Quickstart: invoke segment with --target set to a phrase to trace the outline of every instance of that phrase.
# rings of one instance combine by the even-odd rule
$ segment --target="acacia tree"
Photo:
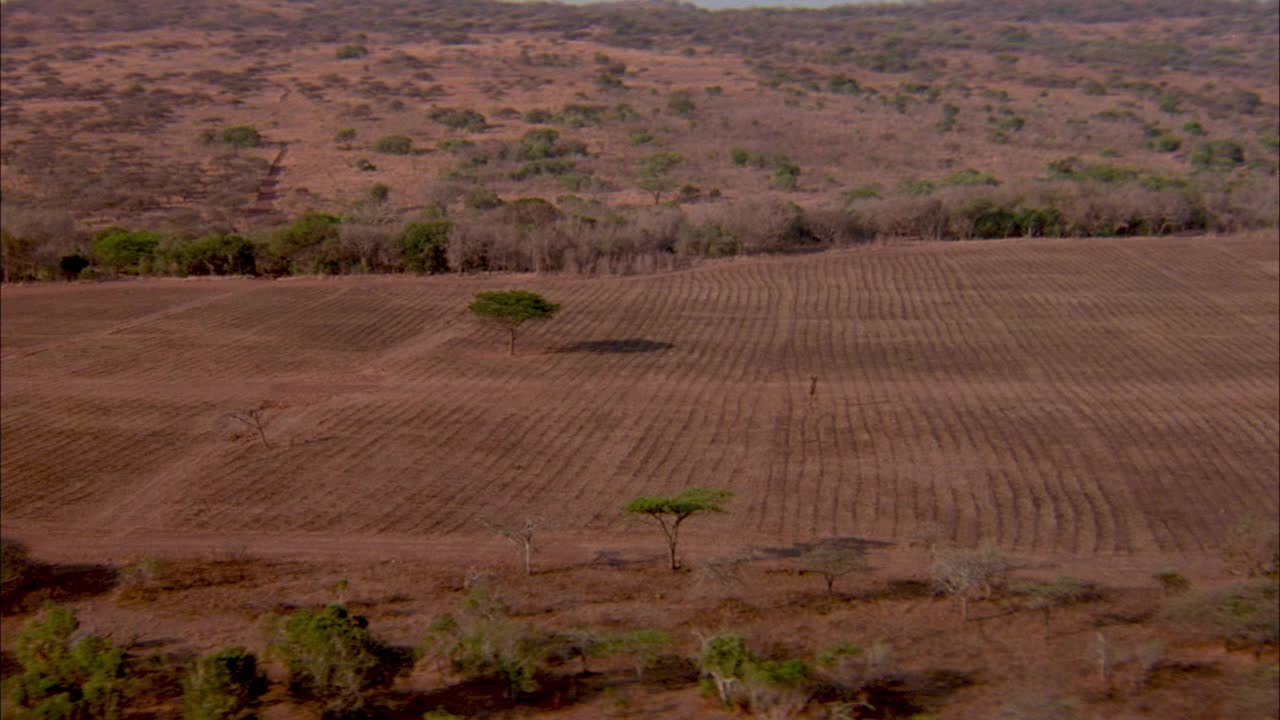
[[[825,580],[828,596],[835,597],[834,584],[837,579],[853,573],[866,571],[870,569],[866,561],[866,550],[860,546],[825,544],[808,551],[802,558],[801,572],[819,575]]]
[[[655,206],[660,202],[662,194],[675,188],[676,184],[674,179],[670,177],[670,172],[683,161],[683,157],[679,153],[669,152],[660,152],[640,160],[640,178],[638,184],[641,188],[653,194]]]
[[[670,566],[673,571],[680,568],[677,553],[680,526],[687,519],[698,514],[710,512],[724,512],[723,505],[734,496],[729,490],[704,488],[690,488],[675,496],[643,496],[634,498],[625,505],[625,513],[636,515],[646,515],[652,518],[658,523],[668,542]]]
[[[541,296],[533,292],[513,290],[514,291],[495,291],[478,293],[468,307],[470,311],[483,318],[493,320],[507,329],[510,337],[509,353],[514,356],[517,330],[525,321],[550,319],[560,309],[560,305],[551,303]]]

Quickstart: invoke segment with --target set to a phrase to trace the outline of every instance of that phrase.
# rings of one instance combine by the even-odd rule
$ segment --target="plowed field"
[[[643,532],[619,514],[628,497],[701,485],[734,489],[733,511],[700,524],[703,532],[728,538],[856,536],[903,542],[934,526],[961,544],[989,540],[1015,550],[1057,553],[1191,552],[1211,548],[1228,525],[1246,514],[1276,514],[1280,483],[1280,344],[1276,238],[1266,235],[1207,238],[1051,240],[881,246],[802,257],[736,260],[669,274],[625,278],[517,277],[394,277],[287,280],[154,280],[69,286],[8,287],[3,290],[2,505],[6,526],[29,532],[46,529],[440,537],[534,514],[587,533]],[[516,358],[507,356],[503,332],[469,317],[464,306],[476,291],[516,287],[538,291],[564,307],[555,321],[522,332]],[[265,403],[267,446],[226,415]]]

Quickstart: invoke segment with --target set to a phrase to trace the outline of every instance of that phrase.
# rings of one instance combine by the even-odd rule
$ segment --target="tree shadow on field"
[[[752,554],[761,559],[771,559],[794,558],[800,557],[816,549],[825,547],[859,549],[868,551],[890,547],[895,543],[852,537],[842,537],[838,538],[826,538],[813,541],[786,546],[774,547],[752,547]]]
[[[561,347],[556,352],[568,353],[624,354],[654,352],[671,349],[675,346],[670,343],[638,338],[627,338],[623,339],[582,341]]]
[[[908,673],[885,679],[865,687],[855,696],[831,687],[821,688],[815,698],[818,702],[854,701],[860,704],[859,718],[882,719],[909,717],[938,710],[955,691],[976,684],[979,680],[977,672],[941,669],[928,671]]]
[[[385,694],[379,699],[377,716],[389,720],[420,720],[425,712],[437,709],[471,718],[507,717],[518,708],[533,708],[541,710],[558,710],[589,700],[603,692],[610,683],[605,675],[594,673],[581,673],[574,675],[561,675],[551,674],[538,677],[539,688],[534,692],[522,693],[516,698],[509,697],[502,681],[491,679],[470,679],[428,692],[393,692]]]
[[[94,564],[51,564],[32,561],[24,569],[21,577],[6,585],[0,593],[0,614],[7,615],[32,611],[39,608],[47,601],[68,602],[104,594],[113,589],[118,582],[118,572],[115,568]]]

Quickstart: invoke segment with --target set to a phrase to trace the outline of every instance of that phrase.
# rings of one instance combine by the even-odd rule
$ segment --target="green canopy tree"
[[[668,497],[658,496],[643,496],[634,498],[627,503],[624,511],[629,514],[650,516],[658,523],[668,542],[670,566],[672,570],[678,570],[680,566],[677,555],[680,527],[683,522],[698,514],[713,512],[717,513],[724,512],[723,505],[733,497],[733,493],[729,490],[705,488],[690,488],[677,495]]]
[[[639,187],[653,194],[655,205],[659,203],[663,193],[673,190],[676,186],[676,182],[670,175],[671,171],[683,162],[683,156],[674,152],[660,152],[644,158],[640,162]]]
[[[548,320],[560,309],[560,305],[548,301],[534,292],[513,290],[514,291],[495,291],[478,293],[467,308],[476,315],[493,321],[509,330],[509,351],[511,355],[515,354],[516,335],[519,327],[529,320]]]

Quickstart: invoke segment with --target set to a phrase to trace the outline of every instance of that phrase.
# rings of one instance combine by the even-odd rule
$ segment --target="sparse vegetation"
[[[516,3],[479,0],[294,4],[0,2],[4,97],[0,107],[0,308],[4,718],[627,717],[915,718],[1272,717],[1277,704],[1276,240],[1280,211],[1276,3],[1229,0],[1084,3],[973,0],[712,12],[683,3]],[[486,344],[482,320],[511,333],[554,315],[518,362]],[[401,683],[405,648],[425,634],[423,665]],[[871,571],[865,549],[892,547]]]

